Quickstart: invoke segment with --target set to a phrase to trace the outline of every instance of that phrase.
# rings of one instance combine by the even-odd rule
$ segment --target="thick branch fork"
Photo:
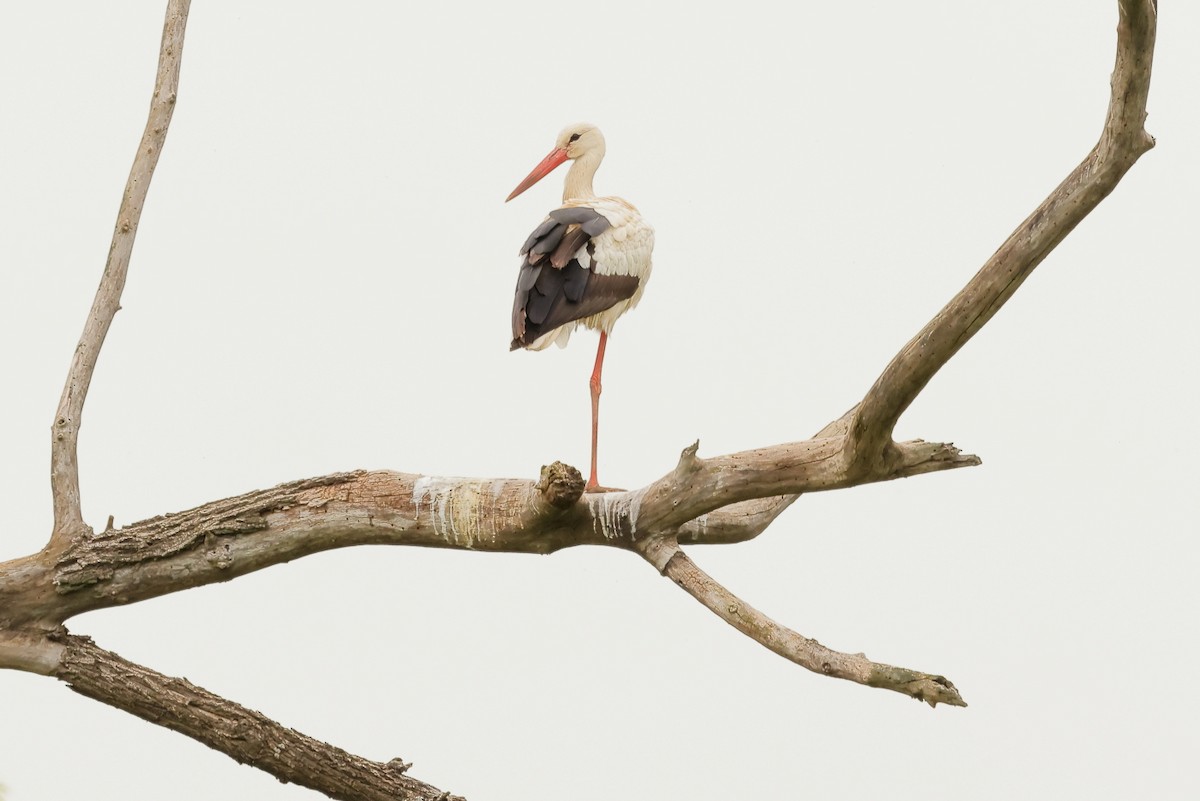
[[[440,478],[387,471],[358,471],[298,481],[105,531],[71,544],[53,563],[54,596],[30,593],[28,609],[15,598],[8,611],[11,618],[53,625],[81,612],[130,603],[232,578],[324,550],[370,543],[543,554],[576,545],[603,545],[629,549],[642,539],[683,528],[686,540],[695,543],[743,541],[759,534],[791,501],[789,495],[978,464],[978,458],[960,454],[953,446],[915,442],[897,446],[902,456],[890,474],[850,480],[841,465],[842,441],[836,436],[700,461],[690,448],[678,468],[640,491],[580,494],[567,506],[558,485],[541,480]],[[546,470],[574,470],[558,464]]]
[[[681,538],[695,544],[740,542],[758,536],[799,494],[979,464],[977,457],[960,454],[953,446],[916,441],[899,445],[891,472],[853,478],[845,470],[842,436],[828,437],[700,460],[694,445],[685,450],[677,467],[653,484],[635,491],[583,494],[579,471],[557,462],[543,469],[540,480],[443,478],[388,471],[356,471],[297,481],[104,531],[74,542],[60,554],[46,553],[0,566],[0,599],[6,599],[3,614],[8,625],[43,632],[82,612],[131,603],[233,578],[321,551],[364,544],[383,544],[542,554],[577,545],[598,545],[638,551],[649,540]]]

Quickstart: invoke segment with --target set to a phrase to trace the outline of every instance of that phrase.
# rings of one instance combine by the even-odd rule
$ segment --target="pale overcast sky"
[[[85,416],[80,453],[86,518],[99,528],[111,513],[118,525],[287,480],[360,467],[448,475],[532,477],[553,459],[586,465],[592,334],[577,334],[566,351],[507,352],[517,246],[560,197],[560,173],[505,206],[502,199],[548,150],[561,126],[584,118],[601,125],[609,144],[596,189],[631,199],[657,229],[654,276],[641,306],[619,323],[608,348],[600,461],[604,482],[636,488],[665,473],[693,439],[707,455],[808,437],[857,401],[889,359],[1095,144],[1107,104],[1117,16],[1115,1],[779,3],[335,3],[195,1],[189,23],[177,112],[144,214],[123,304],[103,353]],[[1198,798],[1200,692],[1195,681],[1200,527],[1197,523],[1197,165],[1200,8],[1165,3],[1147,126],[1159,143],[933,382],[899,424],[899,437],[951,440],[984,460],[977,468],[803,498],[754,543],[689,551],[703,567],[765,613],[832,647],[951,677],[971,707],[932,709],[897,695],[815,676],[745,639],[629,554],[581,548],[542,558],[374,547],[326,553],[237,580],[72,620],[68,627],[131,659],[213,690],[306,733],[377,760],[403,756],[416,776],[475,801],[833,799]],[[117,205],[149,101],[165,3],[11,3],[0,16],[0,338],[3,360],[0,557],[38,550],[49,534],[48,424],[104,260]],[[288,801],[317,797],[38,676],[0,672],[0,778],[11,801],[249,798]]]

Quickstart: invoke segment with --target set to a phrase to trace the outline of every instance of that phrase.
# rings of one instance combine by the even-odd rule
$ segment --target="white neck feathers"
[[[563,195],[563,202],[575,199],[585,199],[595,197],[593,186],[593,178],[603,158],[603,153],[592,151],[581,155],[573,161],[565,179]]]

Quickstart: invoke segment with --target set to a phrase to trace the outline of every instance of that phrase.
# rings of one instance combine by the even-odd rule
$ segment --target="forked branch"
[[[1144,128],[1156,30],[1156,3],[1151,0],[1120,0],[1118,38],[1109,108],[1099,141],[1092,151],[1010,236],[963,289],[893,359],[859,405],[802,446],[809,448],[809,464],[824,463],[824,473],[851,484],[871,475],[895,475],[898,465],[915,461],[911,474],[958,466],[972,459],[950,447],[926,443],[894,443],[894,424],[938,370],[1001,308],[1045,257],[1114,189],[1126,172],[1155,142]],[[775,652],[813,671],[903,692],[930,702],[964,705],[953,685],[945,678],[869,662],[865,657],[839,654],[776,623],[744,603],[696,567],[670,539],[642,542],[639,552],[686,591],[733,626]],[[726,491],[739,471],[736,457],[722,457],[734,463],[715,471],[685,451],[688,481],[708,472],[713,494]],[[685,508],[662,522],[664,531],[694,510]],[[789,493],[774,504],[780,509],[797,498]],[[765,505],[758,513],[769,514],[773,505]],[[831,454],[834,445],[844,450]]]
[[[640,491],[581,495],[565,482],[548,478],[574,469],[556,464],[545,470],[541,480],[440,478],[388,471],[359,471],[296,481],[101,532],[73,542],[50,560],[39,556],[0,564],[0,624],[53,627],[82,612],[135,602],[233,578],[325,550],[368,544],[404,545],[483,551],[545,554],[576,545],[601,545],[631,550],[641,538],[681,525],[684,538],[694,543],[737,542],[754,538],[786,507],[787,499],[754,500],[764,494],[811,492],[974,464],[978,461],[947,446],[916,442],[903,445],[908,456],[892,473],[843,483],[835,460],[811,459],[811,453],[841,453],[841,437],[750,451],[710,460],[690,471],[675,470]],[[770,482],[755,486],[753,477],[779,475]]]
[[[1110,102],[1100,140],[1090,153],[1007,239],[966,286],[897,354],[862,400],[849,426],[848,458],[854,470],[875,470],[887,459],[895,423],[940,368],[989,321],[1051,251],[1110,194],[1137,158],[1154,146],[1154,139],[1144,130],[1156,31],[1156,3],[1151,0],[1120,0],[1119,5],[1118,41]]]

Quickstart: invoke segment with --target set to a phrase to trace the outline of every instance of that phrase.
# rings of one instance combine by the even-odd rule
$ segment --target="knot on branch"
[[[585,482],[579,470],[558,460],[551,464],[542,466],[539,480],[535,487],[551,506],[560,509],[566,509],[578,502],[583,493]]]

